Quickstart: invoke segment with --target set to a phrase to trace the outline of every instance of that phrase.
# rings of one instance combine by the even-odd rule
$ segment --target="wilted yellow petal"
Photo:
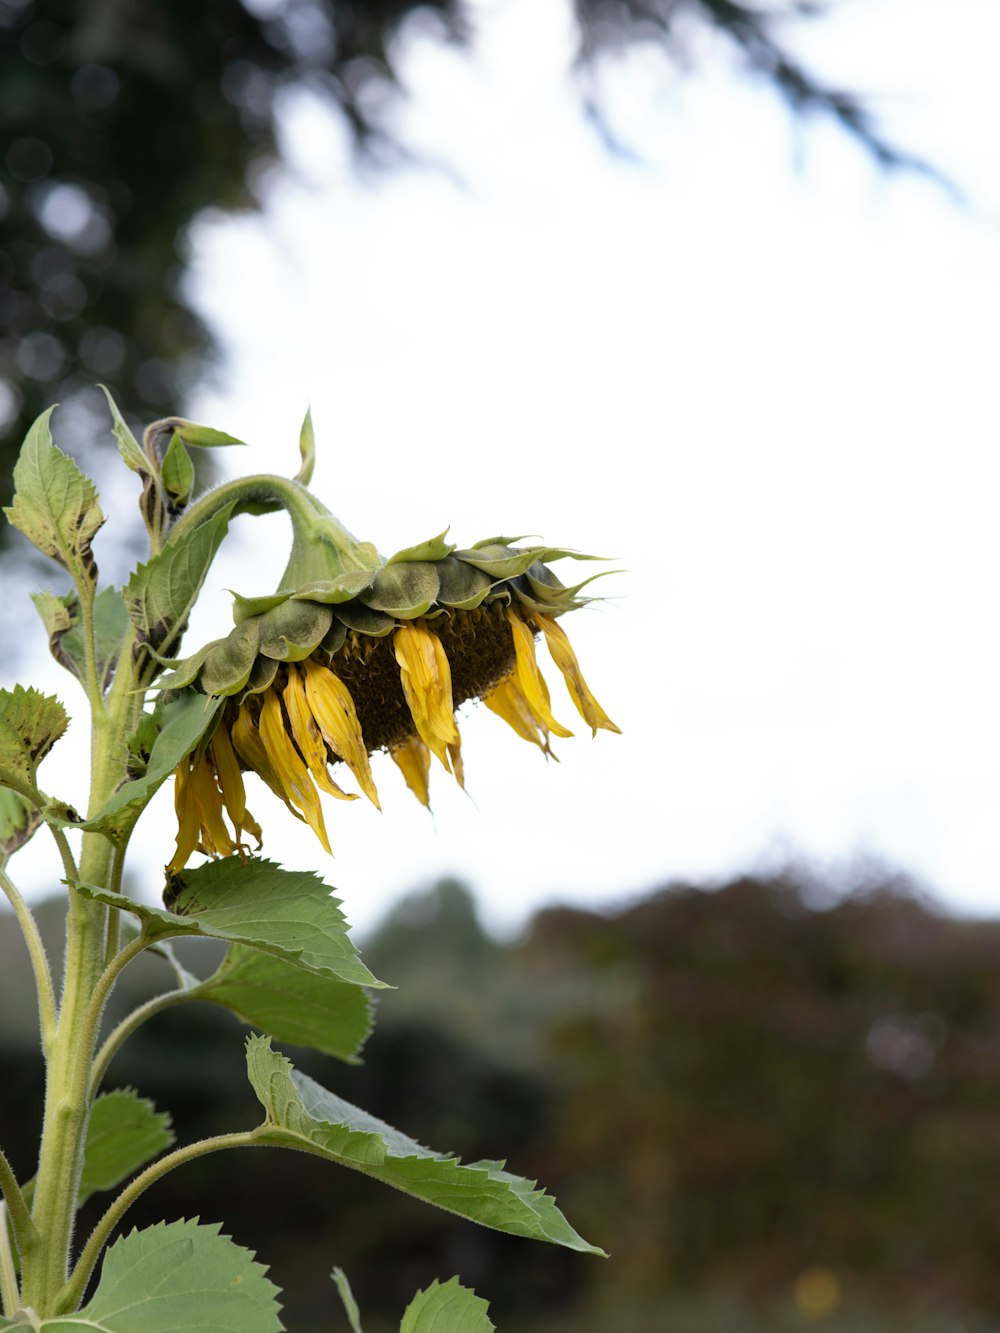
[[[326,851],[332,856],[318,794],[306,766],[285,730],[280,699],[272,686],[264,693],[260,716],[259,734],[275,776],[283,789],[286,799],[300,810],[302,815],[319,838]]]
[[[456,741],[448,745],[448,754],[450,758],[454,775],[459,786],[464,790],[465,786],[464,771],[464,765],[461,752],[461,741],[459,737]]]
[[[293,666],[288,670],[288,680],[282,696],[291,727],[292,736],[313,778],[322,789],[341,800],[357,800],[357,794],[344,792],[331,778],[327,769],[327,751],[319,727],[308,706],[304,680],[297,668]]]
[[[246,807],[245,790],[239,763],[227,727],[223,723],[216,730],[208,748],[209,756],[214,766],[224,805],[235,830],[237,849],[242,848],[242,835],[245,829],[255,838],[259,849],[262,837],[261,828]]]
[[[193,851],[197,849],[200,838],[200,824],[196,804],[193,798],[190,785],[190,771],[191,761],[188,757],[176,768],[175,777],[174,803],[178,822],[175,852],[167,867],[168,874],[176,874],[184,867]]]
[[[206,757],[202,756],[192,766],[187,785],[188,798],[197,810],[201,834],[199,849],[209,856],[226,855],[237,849],[223,819],[223,801],[214,770]]]
[[[419,738],[413,737],[390,750],[390,755],[402,772],[408,786],[422,804],[429,807],[429,785],[430,753],[427,747]]]
[[[380,809],[378,796],[371,770],[366,746],[352,696],[344,682],[331,671],[311,659],[303,663],[305,700],[323,739],[330,748],[353,772],[362,789],[376,807]]]
[[[564,630],[555,620],[545,614],[536,614],[535,619],[543,631],[551,656],[562,673],[577,710],[592,729],[593,736],[599,727],[620,734],[620,728],[610,720],[589,689],[583,677],[573,649]]]
[[[559,737],[570,737],[573,733],[557,722],[548,707],[548,692],[537,666],[532,631],[511,608],[507,607],[504,612],[512,630],[516,656],[516,675],[524,698],[537,723]]]
[[[236,752],[245,765],[258,774],[261,778],[297,818],[302,817],[289,802],[278,777],[274,770],[248,705],[244,702],[240,707],[236,719],[231,728],[231,738]]]
[[[438,636],[421,625],[407,623],[396,628],[394,640],[395,657],[400,667],[401,683],[408,706],[419,736],[447,770],[451,771],[447,748],[458,742],[459,738],[455,721],[450,668],[444,648]]]
[[[516,674],[512,674],[506,677],[483,698],[483,703],[506,722],[523,739],[536,745],[547,755],[557,759],[550,747],[548,729],[537,720],[521,690]],[[539,678],[543,686],[544,681]]]

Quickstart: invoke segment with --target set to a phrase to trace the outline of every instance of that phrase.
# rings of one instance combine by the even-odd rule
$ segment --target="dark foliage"
[[[462,41],[470,25],[462,0],[293,0],[266,6],[231,0],[137,0],[81,5],[68,0],[0,0],[0,503],[8,503],[15,453],[31,420],[53,400],[78,405],[62,425],[78,449],[93,435],[98,398],[80,392],[98,381],[109,381],[128,416],[143,423],[178,409],[190,384],[212,360],[212,338],[184,295],[185,229],[200,209],[254,207],[260,182],[276,154],[276,109],[279,92],[291,82],[311,85],[343,113],[367,162],[396,160],[370,94],[374,87],[391,88],[395,79],[394,38],[412,14],[433,15],[444,39]],[[750,68],[776,87],[796,111],[830,113],[885,165],[919,165],[883,141],[859,100],[816,79],[797,62],[779,35],[785,19],[805,16],[812,7],[791,1],[764,9],[727,0],[575,0],[582,62],[593,62],[610,49],[651,40],[679,50],[692,26],[713,26],[728,35]]]
[[[331,1326],[330,1265],[346,1267],[372,1330],[393,1328],[415,1288],[455,1272],[490,1298],[498,1327],[522,1331],[783,1330],[814,1326],[804,1315],[787,1320],[797,1279],[816,1268],[835,1275],[841,1304],[824,1325],[833,1331],[989,1328],[1000,1322],[1000,1290],[994,1258],[998,1220],[1000,1069],[1000,924],[956,921],[935,912],[888,879],[815,909],[815,885],[792,876],[772,881],[745,879],[712,893],[676,886],[614,915],[560,908],[540,913],[523,942],[501,948],[478,928],[468,895],[452,883],[404,903],[371,942],[365,957],[400,990],[385,994],[362,1069],[291,1050],[293,1060],[330,1088],[435,1147],[455,1149],[467,1160],[508,1154],[512,1170],[544,1182],[581,1232],[613,1252],[605,1263],[475,1228],[357,1176],[292,1153],[218,1154],[167,1177],[129,1213],[130,1226],[182,1214],[223,1219],[238,1241],[258,1250],[286,1292],[287,1324],[301,1333]],[[196,1006],[163,1014],[132,1038],[111,1069],[111,1084],[131,1084],[174,1113],[180,1141],[254,1124],[260,1112],[245,1081],[239,1025],[228,1015]],[[30,1051],[30,1008],[9,998],[31,985],[12,920],[0,917],[0,1011],[5,1094],[0,1104],[0,1139],[21,1172],[28,1173],[41,1093],[39,1060]],[[164,980],[153,958],[145,975],[125,974],[143,988]],[[93,1199],[82,1232],[102,1207]]]

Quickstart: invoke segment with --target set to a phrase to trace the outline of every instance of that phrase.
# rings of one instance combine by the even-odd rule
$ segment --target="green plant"
[[[177,417],[153,424],[140,446],[108,395],[120,456],[139,479],[150,554],[122,588],[100,587],[91,542],[104,520],[93,484],[51,440],[48,411],[31,427],[17,463],[10,521],[73,580],[70,592],[35,594],[54,656],[83,686],[91,716],[91,788],[86,816],[39,785],[38,768],[69,724],[62,703],[29,687],[0,692],[0,881],[21,926],[33,964],[46,1075],[45,1109],[37,1174],[21,1182],[0,1152],[4,1218],[0,1220],[0,1326],[145,1333],[217,1328],[252,1333],[281,1328],[275,1289],[253,1257],[210,1225],[191,1220],[162,1223],[109,1242],[134,1200],[169,1171],[207,1153],[257,1146],[295,1149],[353,1168],[476,1222],[584,1252],[602,1253],[575,1232],[549,1197],[496,1162],[462,1163],[424,1147],[298,1073],[270,1044],[275,1037],[353,1062],[371,1026],[370,992],[382,986],[352,945],[338,902],[320,878],[258,857],[263,830],[247,807],[243,773],[253,770],[330,849],[318,791],[350,801],[328,769],[343,762],[367,797],[379,804],[367,756],[386,749],[426,805],[431,756],[463,781],[456,705],[475,696],[547,754],[551,735],[569,735],[553,716],[533,643],[542,634],[582,717],[593,729],[617,730],[589,691],[558,618],[587,599],[557,579],[546,563],[576,553],[498,537],[461,551],[442,534],[384,560],[370,544],[356,541],[308,490],[315,451],[308,417],[300,437],[301,467],[294,480],[261,474],[225,484],[194,501],[190,449],[240,443]],[[174,1147],[169,1118],[130,1090],[101,1091],[109,1061],[127,1038],[155,1013],[194,1000],[224,1006],[257,1030],[247,1041],[247,1074],[264,1112],[256,1127]],[[291,517],[294,542],[276,593],[235,601],[233,630],[181,661],[176,654],[193,606],[233,517],[281,509]],[[68,896],[67,938],[60,997],[33,915],[7,870],[8,859],[44,825],[55,843]],[[178,830],[160,908],[123,894],[125,860],[137,823],[159,786],[174,777]],[[486,1303],[452,1279],[419,1292],[401,1321],[405,1333],[488,1330]],[[102,1034],[104,1004],[124,969],[146,949],[159,955],[174,984]],[[229,947],[215,974],[199,980],[178,963],[169,941],[186,936],[211,936]],[[85,1198],[121,1186],[88,1238],[74,1247],[74,1223]],[[361,1321],[343,1273],[333,1271],[348,1319],[356,1333]],[[189,869],[195,851],[208,859]]]

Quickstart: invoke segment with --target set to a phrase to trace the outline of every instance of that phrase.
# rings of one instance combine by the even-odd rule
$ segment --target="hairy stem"
[[[194,998],[188,991],[177,989],[154,997],[138,1007],[115,1027],[103,1043],[94,1059],[91,1074],[91,1097],[95,1097],[111,1060],[130,1035],[144,1023],[157,1014],[174,1005]]]
[[[0,885],[10,903],[22,932],[30,957],[36,987],[43,1052],[47,1051],[50,1046],[55,1025],[55,998],[49,961],[34,917],[15,885],[0,863]]]
[[[202,1140],[175,1150],[148,1167],[127,1186],[109,1207],[94,1229],[69,1280],[56,1301],[56,1312],[61,1313],[77,1307],[100,1253],[123,1216],[144,1191],[174,1169],[209,1153],[231,1148],[255,1146],[261,1129],[234,1133]]]
[[[17,1281],[15,1265],[8,1232],[6,1204],[0,1200],[0,1297],[3,1313],[11,1317],[20,1306],[20,1294]]]

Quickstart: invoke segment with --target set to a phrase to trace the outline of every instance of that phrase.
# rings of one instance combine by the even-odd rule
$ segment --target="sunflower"
[[[252,769],[330,851],[319,792],[346,801],[360,794],[343,790],[329,773],[331,764],[345,764],[366,798],[380,805],[368,758],[378,750],[389,752],[416,798],[427,806],[432,757],[464,785],[460,735],[454,712],[464,701],[480,699],[521,737],[552,756],[550,739],[573,734],[552,715],[549,692],[536,658],[536,639],[543,638],[579,714],[592,730],[618,731],[589,689],[558,616],[590,600],[579,593],[590,580],[564,587],[545,562],[567,556],[589,559],[559,548],[515,546],[516,539],[497,538],[461,551],[440,536],[382,562],[368,545],[346,545],[338,527],[332,544],[319,519],[320,539],[312,532],[308,563],[296,547],[282,585],[287,589],[266,598],[236,599],[233,631],[207,645],[159,682],[163,689],[195,689],[226,700],[214,729],[176,772],[177,847],[167,872],[179,873],[195,849],[208,855],[247,854],[246,834],[260,843],[260,828],[247,809],[242,773]]]

